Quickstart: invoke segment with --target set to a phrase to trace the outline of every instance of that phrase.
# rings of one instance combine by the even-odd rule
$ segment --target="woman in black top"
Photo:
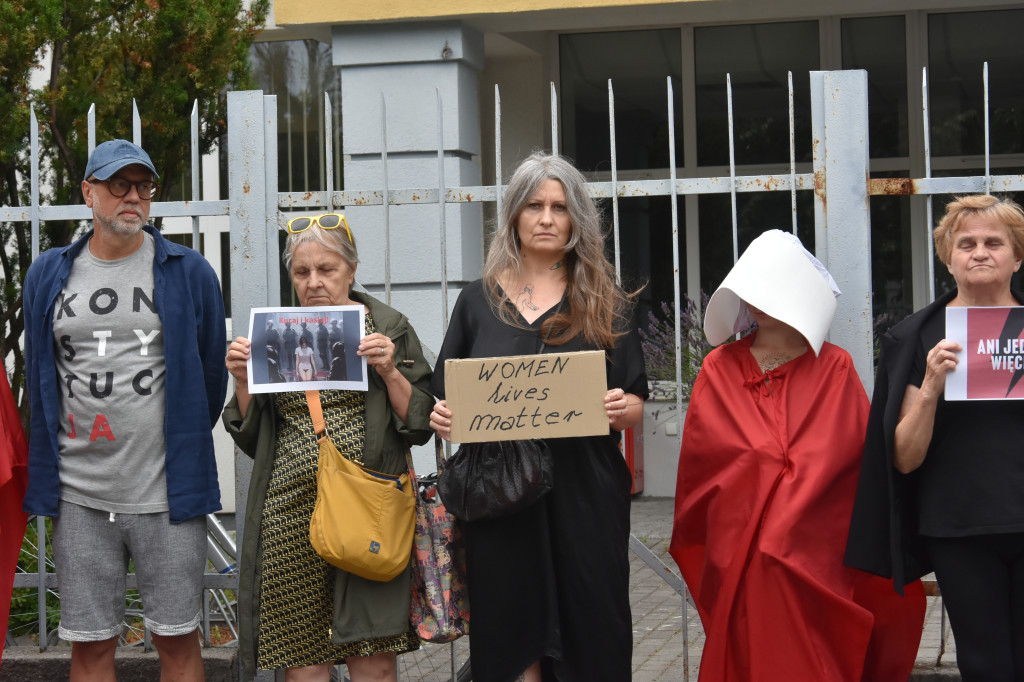
[[[628,546],[631,476],[618,447],[619,431],[639,423],[648,389],[639,338],[632,323],[632,300],[615,283],[614,270],[605,257],[599,213],[586,191],[584,178],[570,163],[557,156],[535,154],[521,164],[511,178],[496,233],[487,256],[484,278],[467,286],[460,294],[437,363],[431,389],[444,399],[444,361],[450,358],[470,358],[598,349],[606,351],[609,389],[604,399],[610,427],[607,435],[546,440],[554,462],[554,489],[537,504],[511,516],[465,524],[469,597],[472,605],[471,653],[474,679],[481,682],[515,680],[630,680],[631,674],[632,625],[628,597]],[[442,399],[431,414],[431,427],[448,439],[452,413]]]
[[[331,349],[332,359],[330,365],[329,376],[329,380],[336,381],[343,381],[347,380],[347,359],[345,355],[344,342],[338,341],[333,343]]]
[[[962,346],[945,338],[945,307],[1020,306],[1021,302],[1009,286],[1024,257],[1024,212],[1015,202],[986,195],[959,198],[947,205],[946,214],[934,232],[936,251],[956,281],[957,288],[893,328],[882,338],[882,354],[847,553],[847,564],[895,578],[898,587],[933,569],[946,604],[957,645],[957,661],[964,681],[1024,680],[1024,447],[1024,404],[1019,401],[946,401],[943,396],[947,374],[957,366]]]

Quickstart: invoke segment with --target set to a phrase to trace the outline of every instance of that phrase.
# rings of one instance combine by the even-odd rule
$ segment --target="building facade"
[[[275,0],[272,21],[253,50],[254,70],[265,93],[278,95],[281,192],[322,187],[325,163],[334,164],[337,189],[380,188],[381,118],[386,119],[390,187],[431,187],[437,183],[435,108],[441,94],[446,186],[494,185],[499,150],[504,181],[517,161],[536,149],[558,149],[596,180],[609,180],[608,79],[614,84],[618,180],[668,178],[667,130],[674,126],[678,178],[729,175],[726,79],[732,80],[736,174],[789,173],[787,72],[793,74],[797,172],[809,172],[812,151],[808,73],[817,70],[862,69],[868,71],[871,177],[922,177],[925,172],[922,84],[928,78],[931,175],[980,175],[985,165],[985,111],[983,65],[988,64],[991,173],[1010,174],[1024,171],[1024,55],[1017,43],[1024,30],[1024,2],[902,1],[888,2],[696,0],[670,2],[619,0],[463,0],[445,3]],[[929,297],[926,198],[906,196],[871,197],[872,239],[873,314],[882,326],[924,305]],[[672,298],[670,197],[619,199],[623,280],[647,285],[642,298],[646,307]],[[681,289],[691,296],[713,291],[732,264],[730,197],[692,194],[678,200]],[[422,293],[437,286],[441,262],[436,250],[437,206],[402,206],[391,213],[393,297],[403,310],[434,310]],[[454,287],[479,276],[493,206],[465,205],[447,207],[447,276]],[[737,198],[739,251],[762,231],[791,223],[788,193],[754,193]],[[372,290],[383,282],[378,207],[347,208],[362,247],[361,281]],[[324,129],[319,92],[330,92],[334,106],[335,158],[326,160],[313,144]],[[813,249],[813,199],[807,191],[798,196],[799,235]],[[440,341],[439,316],[413,318],[429,343]],[[495,85],[500,96],[502,144],[495,150]],[[673,82],[675,121],[668,121],[665,79]],[[951,284],[941,263],[935,267],[938,292]],[[557,93],[557,109],[552,126],[551,83]]]

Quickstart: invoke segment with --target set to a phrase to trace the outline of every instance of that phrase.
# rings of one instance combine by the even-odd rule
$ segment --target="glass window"
[[[313,40],[255,43],[250,50],[250,62],[256,86],[266,94],[277,96],[278,112],[278,157],[279,191],[325,190],[324,153],[324,93],[331,95],[334,157],[335,189],[342,187],[341,140],[341,90],[340,69],[332,64],[331,51],[327,45]]]
[[[873,294],[872,309],[876,337],[913,312],[912,269],[910,198],[905,196],[870,196],[872,287]],[[883,173],[873,173],[872,177],[908,177],[906,169]]]
[[[789,163],[788,71],[793,72],[795,113],[796,155],[797,161],[809,161],[811,157],[811,130],[809,72],[819,68],[818,25],[816,21],[728,26],[699,27],[694,30],[698,159],[699,165],[728,165],[729,157],[726,75],[732,76],[735,151],[737,164]]]
[[[707,194],[699,197],[700,233],[700,284],[702,291],[711,295],[721,283],[733,265],[731,201],[729,194]],[[737,195],[737,212],[738,254],[742,254],[752,240],[768,229],[777,229],[792,232],[791,194],[787,192],[763,192],[741,193]],[[811,192],[797,192],[798,237],[809,251],[814,252],[814,231],[813,198]]]
[[[673,271],[671,197],[632,197],[619,199],[620,235],[620,261],[624,289],[631,291],[645,285],[639,297],[638,319],[645,320],[650,309],[660,314],[660,303],[674,301]],[[686,268],[684,200],[681,196],[678,200],[678,234],[681,292],[685,294]],[[609,223],[609,232],[606,242],[609,260],[614,263],[614,238],[611,232],[611,201],[604,200],[601,207]]]
[[[681,51],[680,34],[677,29],[560,35],[561,121],[562,147],[582,171],[611,170],[608,94],[608,79],[614,82],[617,168],[622,169],[668,168],[668,145],[667,76],[672,78],[675,100],[676,163],[682,166],[681,119]]]
[[[1024,91],[1021,87],[1021,73],[1024,68],[1024,52],[1020,44],[1024,28],[1024,10],[994,11],[929,15],[928,21],[929,43],[928,65],[931,140],[933,156],[984,154],[984,90],[982,72],[985,60],[989,65],[991,153],[995,154],[1024,152]]]
[[[871,158],[908,156],[908,120],[905,21],[904,16],[885,16],[842,20],[842,69],[865,69],[868,73],[870,153]]]

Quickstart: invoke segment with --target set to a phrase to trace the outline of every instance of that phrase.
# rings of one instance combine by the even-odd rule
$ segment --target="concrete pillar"
[[[276,105],[271,97],[264,97],[260,91],[237,91],[228,93],[228,139],[229,161],[228,187],[231,252],[230,263],[232,277],[230,329],[233,337],[250,335],[249,318],[251,308],[279,305],[279,278],[277,266],[276,196],[266,188],[277,186],[276,169],[276,150],[273,133],[276,128]],[[253,464],[252,459],[235,449],[235,526],[237,547],[241,549],[245,526],[245,511]],[[234,380],[229,378],[228,398],[234,393]]]
[[[344,190],[380,189],[384,183],[382,160],[382,101],[386,112],[387,183],[390,190],[413,188],[427,189],[438,187],[438,93],[442,103],[444,175],[445,187],[480,185],[480,130],[478,82],[484,61],[483,37],[480,31],[457,22],[432,23],[335,26],[332,30],[334,64],[341,68],[344,172]],[[436,353],[444,336],[441,293],[440,209],[436,203],[389,207],[391,305],[408,315],[424,343]],[[480,277],[483,248],[482,206],[478,203],[445,207],[447,275],[452,293],[448,306],[452,305],[462,284]],[[356,280],[376,296],[384,298],[385,266],[385,209],[381,206],[345,207],[361,257]]]
[[[815,139],[814,152],[816,231],[816,255],[823,261],[842,291],[828,340],[848,350],[869,397],[872,393],[874,379],[870,220],[867,180],[869,172],[867,72],[862,70],[811,72],[813,130]]]

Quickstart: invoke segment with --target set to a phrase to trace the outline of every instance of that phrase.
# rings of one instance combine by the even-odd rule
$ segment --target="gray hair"
[[[488,301],[498,318],[513,326],[522,326],[514,313],[514,306],[498,282],[504,273],[522,273],[521,246],[518,233],[518,219],[531,198],[546,181],[557,180],[566,194],[566,206],[571,224],[569,238],[562,250],[566,277],[566,305],[542,324],[542,333],[548,345],[560,345],[575,337],[581,337],[602,349],[612,348],[617,337],[625,333],[637,292],[627,294],[617,285],[614,268],[605,256],[605,237],[598,208],[587,192],[585,177],[563,157],[538,152],[525,159],[512,174],[484,268],[484,280]]]
[[[557,180],[562,186],[566,195],[566,203],[571,225],[570,235],[562,253],[576,253],[603,257],[604,241],[599,210],[586,191],[586,179],[569,161],[560,156],[536,152],[522,162],[513,173],[506,190],[501,212],[485,265],[485,278],[495,277],[506,270],[519,271],[521,264],[517,222],[520,214],[535,192],[549,179]]]
[[[302,232],[289,234],[285,246],[283,261],[286,268],[290,271],[291,262],[296,248],[302,244],[315,243],[328,250],[338,254],[354,269],[359,262],[358,253],[354,242],[349,240],[349,233],[342,225],[334,229],[324,230],[318,224],[314,224]]]

